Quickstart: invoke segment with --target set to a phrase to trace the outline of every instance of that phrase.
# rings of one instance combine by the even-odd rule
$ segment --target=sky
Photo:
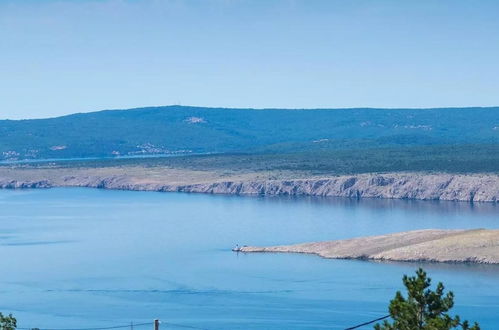
[[[43,118],[79,112],[173,104],[222,107],[283,108],[406,107],[499,106],[499,0],[422,0],[412,1],[388,0],[104,0],[0,0],[0,119]]]

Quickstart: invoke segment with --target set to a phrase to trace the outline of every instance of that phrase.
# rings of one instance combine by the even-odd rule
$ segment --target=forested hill
[[[319,109],[297,110],[275,109],[258,110],[252,109],[234,109],[168,106],[120,110],[111,110],[46,119],[28,120],[0,120],[0,160],[120,156],[160,154],[216,153],[239,152],[291,152],[318,149],[344,149],[459,144],[477,144],[490,145],[499,144],[499,107],[491,108],[398,109]]]

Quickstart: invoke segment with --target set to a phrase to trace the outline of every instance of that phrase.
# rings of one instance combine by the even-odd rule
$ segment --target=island
[[[497,203],[499,199],[499,107],[479,108],[389,109],[237,109],[173,106],[101,111],[35,120],[0,120],[0,188],[91,187],[109,189],[249,195],[323,196],[328,197],[409,199]]]

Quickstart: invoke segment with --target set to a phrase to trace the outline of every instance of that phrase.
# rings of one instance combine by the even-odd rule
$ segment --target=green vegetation
[[[0,161],[57,159],[57,166],[109,166],[124,165],[163,166],[194,169],[250,172],[266,170],[307,172],[313,174],[341,174],[373,172],[428,171],[462,173],[499,172],[499,108],[427,109],[392,109],[282,110],[226,109],[171,106],[99,112],[39,120],[0,121]],[[128,158],[160,155],[171,157],[151,158]],[[31,166],[43,166],[48,162],[42,162]]]
[[[158,166],[174,168],[197,170],[207,170],[224,172],[292,171],[315,175],[330,175],[353,174],[373,172],[421,171],[428,172],[471,173],[499,173],[499,145],[446,145],[442,146],[429,146],[401,147],[343,150],[317,150],[289,153],[224,154],[174,157],[88,160],[72,161],[42,162],[19,165],[25,167],[98,167],[121,166],[146,166],[151,167]]]
[[[491,145],[499,144],[499,108],[411,109],[361,109],[293,110],[274,109],[268,110],[205,108],[172,106],[128,110],[106,111],[37,120],[0,120],[0,159],[35,159],[124,156],[129,155],[210,153],[291,153],[315,150],[345,150],[459,144]]]
[[[395,298],[390,302],[389,309],[390,316],[393,322],[385,321],[381,324],[376,324],[374,329],[379,330],[447,330],[460,328],[464,330],[479,330],[480,328],[477,323],[470,327],[468,321],[461,322],[459,316],[452,317],[447,313],[454,306],[454,296],[452,292],[444,293],[444,287],[442,283],[438,283],[435,291],[430,289],[431,280],[422,268],[416,271],[416,276],[410,277],[406,275],[403,278],[403,283],[407,290],[407,298],[405,298],[400,291],[397,292]]]
[[[17,326],[17,321],[15,317],[14,318],[12,314],[7,315],[3,315],[0,311],[0,330],[15,330]]]

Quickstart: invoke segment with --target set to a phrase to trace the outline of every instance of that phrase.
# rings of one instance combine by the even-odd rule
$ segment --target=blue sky
[[[175,104],[207,106],[312,108],[321,107],[423,107],[499,105],[499,1],[425,0],[404,1],[398,0],[252,0],[134,0],[65,0],[0,0],[0,118],[36,118],[106,109]]]

